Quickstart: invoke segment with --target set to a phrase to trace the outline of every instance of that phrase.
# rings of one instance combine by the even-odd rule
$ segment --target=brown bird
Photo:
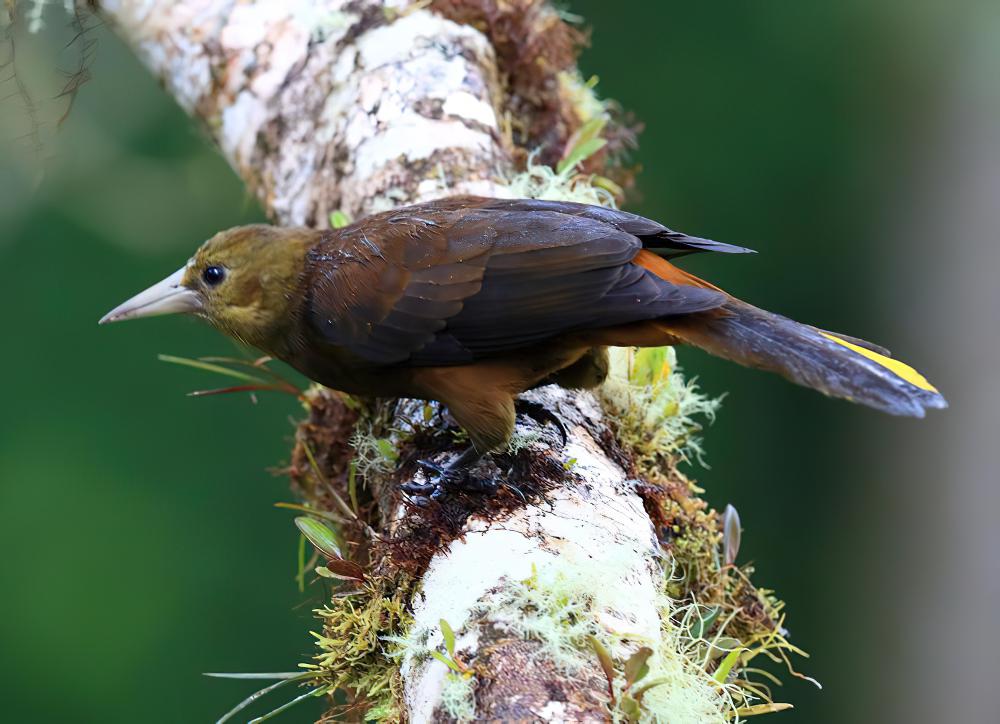
[[[295,367],[311,379],[338,390],[367,396],[420,398],[443,402],[472,439],[470,448],[434,475],[435,495],[466,480],[465,472],[481,455],[506,445],[514,428],[516,395],[548,382],[581,389],[600,385],[607,373],[607,346],[659,346],[686,343],[744,365],[777,372],[795,383],[897,415],[923,417],[925,409],[946,407],[945,399],[920,374],[868,342],[825,331],[761,310],[674,266],[669,260],[697,251],[742,253],[750,250],[673,231],[656,222],[624,211],[568,202],[454,197],[376,214],[337,231],[250,225],[223,231],[206,242],[182,269],[111,311],[100,323],[168,313],[193,313],[229,335]]]

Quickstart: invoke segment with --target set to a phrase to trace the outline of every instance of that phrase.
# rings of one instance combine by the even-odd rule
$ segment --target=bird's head
[[[306,229],[292,229],[261,225],[251,225],[225,230],[206,241],[182,268],[113,309],[100,320],[101,324],[137,318],[169,314],[192,314],[204,319],[217,328],[247,344],[271,351],[275,340],[283,334],[299,301],[306,253],[315,241],[316,232]]]

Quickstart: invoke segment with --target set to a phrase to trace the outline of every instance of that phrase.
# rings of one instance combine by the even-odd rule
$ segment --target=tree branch
[[[423,721],[466,718],[568,720],[637,719],[664,714],[672,721],[719,721],[742,700],[712,676],[721,658],[708,640],[729,616],[727,634],[743,641],[759,630],[778,631],[775,603],[729,573],[718,559],[719,523],[659,452],[640,483],[633,461],[643,457],[619,446],[595,395],[548,387],[529,395],[564,420],[569,432],[565,446],[549,426],[518,418],[519,449],[496,457],[484,470],[502,482],[496,497],[468,495],[422,509],[409,505],[396,486],[414,475],[417,455],[448,455],[458,448],[455,428],[437,406],[407,400],[397,408],[357,402],[318,387],[309,392],[310,416],[300,427],[290,475],[309,507],[331,510],[333,496],[355,501],[362,522],[378,531],[375,539],[346,522],[338,533],[367,572],[364,586],[338,593],[319,614],[325,619],[314,682],[343,690],[372,716]],[[441,1],[434,7],[473,26],[449,20],[418,1],[102,0],[97,7],[189,113],[206,127],[228,160],[278,224],[324,226],[338,209],[353,218],[386,208],[459,192],[501,196],[514,194],[506,182],[538,143],[547,159],[563,156],[574,132],[605,112],[572,68],[575,34],[540,0]],[[650,648],[646,681],[668,677],[641,696],[625,661],[643,645]],[[704,603],[728,607],[709,618],[697,607],[679,610],[666,592],[687,596],[695,586]],[[669,557],[683,539],[688,580],[671,588]],[[533,169],[563,194],[574,185],[569,176]],[[599,169],[604,152],[588,161]]]
[[[100,9],[184,108],[207,127],[225,156],[279,224],[325,226],[330,212],[339,209],[353,218],[414,200],[451,193],[501,194],[495,178],[511,169],[498,124],[497,102],[501,92],[493,49],[481,33],[401,1],[237,2],[226,0],[151,2],[103,0]]]

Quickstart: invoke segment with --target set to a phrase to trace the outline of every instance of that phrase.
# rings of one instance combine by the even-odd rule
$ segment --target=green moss
[[[340,689],[348,693],[353,705],[361,704],[366,710],[366,719],[381,721],[402,720],[402,683],[395,655],[397,646],[393,641],[404,637],[413,620],[406,608],[408,587],[390,585],[388,581],[370,582],[355,595],[334,598],[324,607],[314,611],[324,622],[322,633],[313,632],[320,650],[313,662],[302,666],[316,674],[316,681],[325,685],[330,692]],[[385,595],[391,590],[392,596]]]
[[[738,721],[744,716],[781,710],[789,705],[772,703],[766,680],[775,681],[769,674],[756,675],[751,663],[758,656],[787,661],[789,653],[801,653],[783,638],[779,622],[749,624],[740,607],[732,602],[738,588],[729,588],[723,605],[708,606],[674,598],[671,594],[683,579],[664,572],[656,603],[660,629],[653,631],[637,631],[612,633],[607,622],[630,610],[632,593],[624,587],[607,585],[620,576],[625,560],[576,560],[565,554],[523,580],[508,583],[475,611],[473,616],[512,635],[540,643],[538,654],[568,677],[594,665],[599,649],[608,660],[601,666],[610,672],[609,716],[616,722],[671,722],[675,724]],[[648,647],[645,672],[630,680],[628,661],[640,647]],[[408,652],[419,657],[425,636],[411,635]]]
[[[805,655],[783,638],[783,603],[770,591],[758,588],[752,583],[753,567],[725,562],[720,516],[699,497],[703,491],[677,470],[678,462],[701,461],[703,453],[699,433],[717,412],[720,401],[703,395],[693,381],[685,380],[678,371],[673,349],[616,349],[611,351],[611,372],[599,395],[615,429],[618,440],[631,457],[643,482],[638,489],[673,568],[665,578],[659,607],[666,647],[676,647],[686,660],[701,662],[700,673],[713,679],[727,703],[728,717],[733,718],[781,710],[789,705],[772,704],[766,681],[778,681],[769,673],[758,674],[751,661],[761,655],[784,665],[793,676],[801,676],[791,665],[790,654]],[[668,687],[656,687],[646,694],[643,707],[657,711]]]
[[[608,580],[617,580],[626,561],[610,557],[603,560],[574,560],[572,556],[565,555],[533,573],[528,579],[510,583],[495,594],[481,613],[487,620],[512,634],[541,643],[539,655],[550,661],[566,675],[571,676],[585,667],[593,667],[596,657],[593,641],[610,658],[611,666],[621,674],[626,660],[639,646],[648,646],[652,652],[647,660],[648,670],[642,681],[662,680],[662,685],[652,687],[644,694],[639,721],[669,721],[678,724],[725,722],[725,712],[734,708],[726,687],[721,687],[705,669],[703,661],[691,656],[695,649],[681,644],[680,627],[674,622],[669,600],[664,594],[661,601],[661,627],[659,631],[621,635],[610,633],[606,624],[608,617],[617,618],[630,609],[631,592],[621,587],[608,585]],[[630,717],[621,709],[625,680],[620,674],[613,678],[616,704],[608,709],[614,721],[627,721]]]
[[[369,418],[361,418],[355,428],[354,433],[350,440],[350,444],[354,451],[353,463],[357,474],[364,479],[373,480],[378,477],[386,475],[394,469],[398,458],[395,442],[387,437],[378,437],[376,424]]]
[[[607,189],[595,185],[590,177],[571,173],[558,173],[549,166],[535,164],[530,157],[527,168],[522,172],[509,179],[508,186],[513,197],[520,198],[534,198],[558,201],[566,201],[615,207],[615,195]]]
[[[475,681],[474,677],[451,673],[447,673],[445,678],[440,697],[440,706],[443,711],[458,722],[470,722],[476,720],[475,695]]]
[[[634,349],[630,348],[613,348],[609,351],[610,367],[608,378],[600,390],[601,400],[615,428],[620,443],[631,451],[641,469],[671,466],[676,458],[685,461],[702,460],[703,450],[699,433],[704,427],[703,421],[712,422],[722,399],[709,397],[702,393],[694,380],[685,380],[676,367],[676,355],[673,348]]]
[[[604,603],[596,595],[599,590],[606,590],[603,574],[609,573],[606,566],[598,564],[587,566],[566,559],[535,571],[531,577],[522,581],[510,582],[495,594],[485,607],[486,619],[514,634],[541,644],[540,654],[567,674],[577,671],[586,663],[586,637],[602,630],[597,624],[597,616]]]

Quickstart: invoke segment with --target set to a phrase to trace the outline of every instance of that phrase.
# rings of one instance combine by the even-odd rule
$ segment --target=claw
[[[517,398],[515,401],[515,411],[528,417],[543,425],[550,423],[558,429],[562,439],[562,443],[565,447],[568,441],[568,433],[561,419],[542,404],[527,399]]]
[[[425,508],[429,506],[431,502],[431,498],[426,496],[418,495],[408,497],[410,502],[416,506],[421,508]]]
[[[504,486],[518,495],[525,504],[528,504],[528,499],[521,490],[517,487],[513,485],[509,483],[504,483]]]
[[[420,483],[411,480],[411,481],[401,484],[399,489],[412,496],[421,496],[428,495],[436,489],[436,484],[432,483]]]
[[[459,483],[464,471],[456,471],[447,466],[442,465],[430,460],[423,459],[419,459],[416,464],[426,472],[431,474],[430,477],[436,477],[439,483],[454,485]]]
[[[417,465],[425,472],[427,481],[423,483],[409,481],[400,485],[401,490],[412,497],[414,503],[422,507],[427,505],[432,501],[441,501],[451,492],[458,490],[479,493],[493,493],[498,486],[493,480],[476,478],[468,475],[468,466],[481,456],[471,447],[446,465],[423,459],[417,461]]]

